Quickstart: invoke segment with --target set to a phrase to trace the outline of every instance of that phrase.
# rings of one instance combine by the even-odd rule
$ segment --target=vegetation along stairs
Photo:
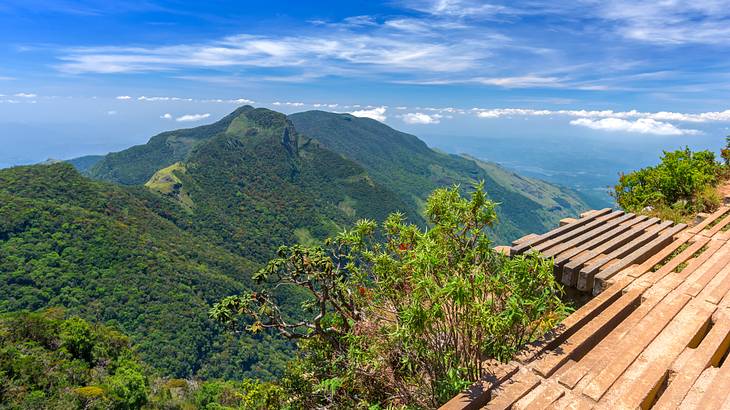
[[[568,287],[594,296],[544,337],[530,345],[510,363],[484,362],[485,374],[482,380],[444,405],[441,409],[636,409],[730,409],[730,362],[727,358],[730,345],[730,207],[724,206],[693,226],[607,209],[585,212],[578,219],[566,218],[558,228],[540,235],[528,235],[501,249],[513,255],[536,251],[555,260],[555,277]]]

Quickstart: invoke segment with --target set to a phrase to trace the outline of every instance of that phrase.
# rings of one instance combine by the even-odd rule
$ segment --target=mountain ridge
[[[371,119],[320,111],[307,111],[289,115],[296,128],[302,133],[318,140],[325,146],[351,159],[365,168],[374,178],[392,191],[401,193],[404,201],[417,208],[422,208],[422,201],[432,191],[440,186],[457,184],[466,190],[476,181],[484,181],[486,190],[492,199],[502,204],[497,210],[501,221],[494,229],[496,239],[502,242],[508,242],[530,232],[542,231],[556,224],[562,218],[575,215],[589,208],[577,192],[542,181],[521,176],[505,170],[497,165],[462,155],[446,154],[432,149],[416,136],[395,130],[380,122]],[[529,187],[541,194],[541,198],[523,193],[525,187]]]
[[[415,223],[422,223],[423,201],[432,190],[440,186],[458,184],[467,189],[476,181],[485,181],[489,197],[503,204],[499,211],[501,223],[495,228],[495,239],[500,242],[507,242],[527,233],[542,230],[553,225],[560,219],[587,210],[588,206],[578,193],[563,187],[559,187],[537,180],[509,174],[539,188],[552,197],[539,199],[513,188],[519,185],[502,171],[496,180],[492,174],[497,173],[495,166],[472,157],[441,153],[430,148],[416,136],[395,130],[375,120],[321,111],[308,111],[289,115],[285,118],[292,125],[283,128],[281,142],[290,154],[301,145],[318,145],[362,167],[374,183],[395,194],[403,205],[390,209],[404,211]],[[243,106],[216,122],[198,127],[164,132],[152,137],[147,144],[138,145],[116,153],[111,153],[81,171],[93,178],[129,185],[144,185],[159,171],[177,162],[183,162],[193,154],[198,146],[207,144],[217,135],[235,135],[247,128],[243,118],[266,109]]]

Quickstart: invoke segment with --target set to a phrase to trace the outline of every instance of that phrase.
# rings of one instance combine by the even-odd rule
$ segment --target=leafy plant
[[[680,220],[694,213],[709,211],[718,206],[719,200],[714,189],[717,184],[721,167],[715,160],[715,155],[710,151],[693,152],[688,148],[671,152],[665,151],[658,166],[644,168],[627,174],[621,174],[618,184],[614,188],[613,195],[621,207],[628,211],[655,214],[669,219]]]
[[[354,407],[375,404],[395,406],[411,405],[435,407],[481,376],[483,359],[509,360],[523,344],[534,339],[562,318],[566,310],[559,297],[561,289],[554,281],[551,261],[534,254],[510,259],[494,250],[487,234],[496,221],[496,204],[487,199],[481,184],[465,199],[457,187],[436,190],[427,201],[426,214],[432,228],[424,230],[407,222],[402,214],[391,214],[381,226],[372,221],[362,220],[352,228],[327,241],[325,247],[306,247],[298,245],[280,248],[278,256],[256,275],[256,279],[269,284],[271,289],[224,298],[211,309],[211,317],[228,325],[254,333],[272,330],[289,339],[299,340],[301,358],[292,364],[283,384],[305,407],[329,405]],[[282,287],[304,288],[310,296],[302,305],[305,319],[295,320],[284,314],[270,291]]]

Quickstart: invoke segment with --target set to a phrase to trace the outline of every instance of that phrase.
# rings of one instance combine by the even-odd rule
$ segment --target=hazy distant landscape
[[[487,161],[495,162],[522,175],[530,176],[578,190],[594,201],[590,204],[597,207],[614,205],[614,200],[609,194],[610,188],[616,183],[619,173],[632,171],[650,165],[656,164],[663,150],[676,150],[687,145],[693,149],[711,149],[717,152],[724,142],[724,138],[708,135],[681,137],[627,138],[628,137],[597,138],[589,135],[584,138],[566,137],[550,137],[546,138],[527,136],[516,142],[514,138],[505,138],[485,136],[421,135],[422,139],[431,146],[452,153],[465,153]]]

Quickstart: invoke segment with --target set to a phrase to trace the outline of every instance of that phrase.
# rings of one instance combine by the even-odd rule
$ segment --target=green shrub
[[[192,400],[197,408],[222,410],[223,409],[230,409],[253,410],[282,408],[284,404],[284,397],[282,388],[274,383],[250,379],[244,379],[240,381],[232,381],[212,380],[203,382],[192,394]]]
[[[82,319],[77,317],[72,317],[62,323],[60,337],[62,346],[75,358],[83,360],[92,365],[92,350],[95,344],[95,335],[89,323]]]
[[[468,198],[461,198],[458,187],[436,190],[427,201],[426,213],[432,228],[425,230],[406,222],[402,214],[392,214],[380,227],[372,221],[362,220],[351,229],[326,242],[326,247],[282,246],[279,255],[255,276],[273,287],[291,286],[306,289],[311,297],[302,304],[302,311],[309,319],[296,320],[282,313],[275,298],[265,291],[224,298],[211,309],[212,317],[229,325],[242,327],[254,333],[273,328],[285,337],[299,341],[301,357],[291,365],[282,383],[293,402],[305,408],[323,407],[365,408],[371,405],[436,407],[482,375],[482,361],[489,357],[507,361],[526,343],[533,340],[561,320],[567,310],[560,300],[561,288],[554,282],[552,261],[533,254],[510,259],[493,249],[487,233],[496,221],[495,203],[488,200],[480,185]]]
[[[719,199],[714,190],[722,169],[715,159],[714,153],[707,151],[692,152],[688,147],[683,150],[669,152],[665,151],[659,164],[620,176],[619,183],[615,185],[613,195],[621,207],[627,211],[652,214],[675,220],[681,220],[694,213],[710,211],[719,205]]]
[[[725,167],[730,166],[730,136],[726,136],[726,145],[725,147],[721,149],[721,157],[723,158]]]

